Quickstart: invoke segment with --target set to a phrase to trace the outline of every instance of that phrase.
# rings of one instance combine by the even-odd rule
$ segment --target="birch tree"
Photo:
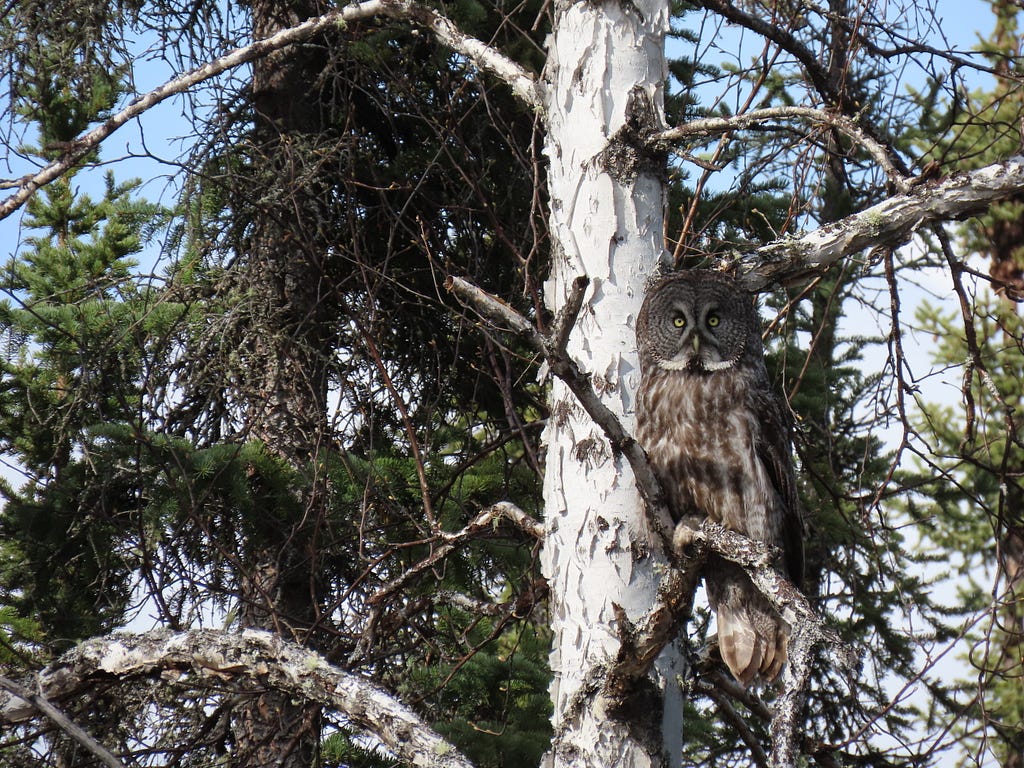
[[[88,123],[5,183],[4,218],[117,144],[118,131],[169,99],[195,110],[211,93],[216,109],[202,116],[202,148],[189,157],[163,300],[181,309],[177,324],[143,340],[148,362],[137,411],[91,428],[87,462],[136,485],[96,513],[124,521],[119,540],[163,626],[153,632],[92,637],[61,655],[29,636],[9,636],[10,671],[0,678],[0,721],[10,728],[9,761],[49,766],[60,753],[107,765],[204,763],[224,752],[235,765],[306,765],[325,762],[331,737],[416,765],[471,766],[468,749],[446,736],[415,676],[443,656],[440,688],[496,645],[501,663],[525,632],[551,633],[551,738],[542,762],[551,766],[671,766],[720,754],[762,765],[890,759],[877,740],[911,716],[882,684],[893,673],[910,686],[933,673],[925,639],[897,648],[880,630],[900,608],[853,592],[923,594],[915,574],[900,579],[900,544],[865,529],[889,530],[896,499],[911,495],[897,471],[911,428],[900,300],[921,264],[903,244],[926,227],[942,242],[945,268],[958,288],[965,269],[942,225],[1018,196],[1024,184],[1024,158],[1008,157],[971,170],[920,167],[898,128],[916,115],[885,61],[949,73],[949,91],[934,77],[935,104],[954,100],[964,70],[1012,76],[964,54],[917,42],[901,14],[874,3],[653,2],[445,7],[404,0],[369,0],[337,8],[302,2],[207,6],[71,4],[68,20],[22,2],[2,31],[16,81],[28,39],[68,48],[51,81],[76,94],[104,43],[115,53],[108,68],[131,67],[131,51],[116,42],[133,29],[160,30],[164,57],[181,70],[160,86],[91,113]],[[802,447],[805,493],[820,548],[813,593],[803,596],[771,569],[772,553],[732,532],[705,525],[685,551],[672,548],[673,521],[632,432],[638,369],[633,327],[646,284],[659,270],[697,265],[730,270],[752,291],[768,293],[784,336],[780,357],[812,338],[794,375],[779,374],[791,397],[823,370],[818,399],[831,397],[828,369],[843,351],[830,324],[872,278],[882,277],[887,300],[871,305],[888,335],[887,374],[857,393],[905,428],[903,445],[877,470],[848,477],[841,461],[819,474],[812,453],[829,440],[830,410],[817,401]],[[702,645],[710,629],[693,601],[703,554],[711,550],[740,564],[794,627],[790,669],[779,687],[751,693],[726,678]],[[728,24],[759,40],[759,54],[724,72],[707,60]],[[944,732],[926,734],[897,758],[917,761],[943,748]],[[539,555],[541,579],[511,554],[488,549],[498,539]],[[878,665],[864,685],[854,644],[865,641]],[[542,502],[535,507],[520,469],[543,475]],[[128,726],[87,716],[107,700]],[[669,40],[687,40],[694,52],[669,62]],[[437,73],[409,75],[415,56],[430,57]],[[732,163],[724,193],[709,189]],[[841,567],[829,560],[853,537]],[[864,466],[878,447],[863,437]],[[58,488],[42,469],[38,488]],[[211,611],[224,628],[202,628]],[[11,608],[22,597],[6,584]]]

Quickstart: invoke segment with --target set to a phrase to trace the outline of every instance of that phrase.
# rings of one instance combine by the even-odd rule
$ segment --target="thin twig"
[[[28,689],[11,680],[4,676],[0,676],[0,687],[16,697],[24,701],[49,719],[61,730],[91,753],[102,763],[110,768],[125,768],[124,764],[108,750],[94,739],[83,729],[64,714],[44,697],[33,693]]]
[[[381,604],[419,574],[431,568],[455,549],[478,537],[481,533],[494,526],[502,518],[510,520],[520,529],[538,540],[543,540],[545,527],[512,502],[503,501],[483,510],[469,523],[456,533],[439,532],[438,537],[441,543],[432,550],[430,554],[418,563],[406,569],[403,573],[380,587],[367,601],[370,605]]]

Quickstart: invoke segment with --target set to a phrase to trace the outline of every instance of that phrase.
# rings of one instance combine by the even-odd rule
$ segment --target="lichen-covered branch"
[[[465,34],[450,20],[432,8],[409,0],[383,0],[385,14],[397,18],[411,20],[432,32],[438,41],[468,58],[475,66],[495,76],[509,86],[515,95],[528,105],[536,109],[543,106],[543,89],[537,78],[515,62],[481,41]]]
[[[73,698],[98,683],[109,683],[112,678],[124,681],[142,677],[155,679],[174,673],[180,676],[179,683],[188,676],[213,676],[222,681],[229,680],[240,688],[264,689],[268,686],[341,713],[345,719],[381,740],[403,763],[433,768],[471,768],[471,763],[409,708],[373,682],[341,670],[316,653],[265,631],[247,630],[241,633],[211,630],[199,630],[175,633],[160,630],[140,635],[121,634],[92,639],[81,644],[35,675],[34,687],[50,702]],[[4,690],[0,694],[0,723],[12,724],[24,721],[32,714],[20,697]]]
[[[906,241],[921,227],[936,222],[962,219],[986,210],[993,204],[1021,194],[1024,190],[1024,156],[1015,156],[1003,162],[993,164],[971,172],[958,173],[936,182],[926,182],[856,214],[802,235],[782,238],[739,258],[739,281],[752,292],[774,283],[792,283],[819,274],[845,257],[879,245],[899,245]]]
[[[852,670],[858,661],[838,635],[815,613],[802,593],[778,572],[772,565],[778,553],[765,544],[706,520],[688,539],[698,550],[704,547],[744,568],[758,589],[779,612],[792,629],[788,650],[788,661],[772,720],[772,751],[769,764],[774,768],[793,768],[799,763],[799,727],[802,721],[802,709],[810,679],[812,654],[815,647],[822,647],[831,655],[836,669]]]

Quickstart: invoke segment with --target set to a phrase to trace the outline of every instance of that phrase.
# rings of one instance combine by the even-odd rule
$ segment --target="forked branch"
[[[771,764],[776,768],[796,765],[797,726],[810,672],[811,652],[818,644],[832,649],[843,669],[851,666],[839,637],[814,612],[803,595],[773,567],[773,562],[777,554],[764,544],[707,521],[687,538],[688,546],[677,552],[679,566],[666,575],[656,604],[642,623],[633,626],[620,611],[620,653],[614,663],[604,671],[603,680],[596,689],[610,706],[628,699],[636,684],[645,677],[662,649],[678,635],[682,622],[689,613],[699,566],[709,550],[741,566],[794,630],[789,651],[789,667],[773,721],[773,750]],[[578,277],[564,309],[557,320],[551,340],[543,336],[529,321],[504,302],[463,279],[451,277],[446,287],[495,325],[525,336],[544,357],[552,372],[562,379],[611,442],[630,462],[653,525],[664,532],[665,520],[671,520],[661,490],[644,452],[609,409],[599,399],[588,377],[565,352],[565,341],[578,313],[588,281]]]

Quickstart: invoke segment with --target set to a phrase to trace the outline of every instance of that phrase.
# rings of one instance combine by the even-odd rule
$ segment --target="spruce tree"
[[[930,496],[912,507],[927,534],[926,543],[959,553],[951,572],[957,581],[957,600],[953,607],[968,628],[958,652],[966,670],[961,679],[939,686],[940,692],[963,717],[958,726],[964,754],[983,754],[990,750],[1002,766],[1019,766],[1024,758],[1024,696],[1020,683],[1024,670],[1024,614],[1020,608],[1024,585],[1024,454],[1021,450],[1017,406],[1024,393],[1024,346],[1019,303],[1024,296],[1024,255],[1020,235],[1024,214],[1024,200],[1019,196],[995,206],[984,215],[957,229],[967,253],[988,258],[988,283],[972,288],[961,265],[956,280],[965,304],[955,313],[928,300],[919,308],[917,323],[937,340],[933,363],[938,370],[963,371],[962,404],[920,403],[917,428],[935,456],[921,470],[936,481]],[[1008,78],[964,96],[962,103],[935,105],[936,120],[948,121],[947,137],[925,146],[933,160],[947,168],[973,168],[1020,150],[1019,120],[1024,93],[1016,80]],[[995,29],[978,47],[997,73],[1009,73],[1021,54],[1020,9],[1015,3],[991,0]]]

